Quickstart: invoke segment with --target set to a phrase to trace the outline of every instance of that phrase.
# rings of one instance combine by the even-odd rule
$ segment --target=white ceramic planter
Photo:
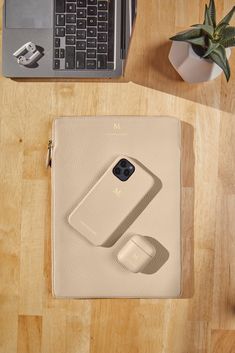
[[[214,79],[218,77],[222,73],[222,69],[216,64],[210,60],[202,58],[197,55],[192,48],[191,44],[184,42],[173,41],[169,55],[169,59],[171,63],[176,70],[183,79],[185,81],[191,83],[195,83],[209,81]],[[227,47],[226,51],[228,60],[231,54],[231,49]]]

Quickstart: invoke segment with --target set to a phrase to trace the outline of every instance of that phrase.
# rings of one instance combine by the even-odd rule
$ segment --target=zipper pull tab
[[[47,155],[46,162],[46,168],[50,168],[49,167],[51,168],[52,164],[52,151],[53,147],[52,140],[49,140],[48,145]]]

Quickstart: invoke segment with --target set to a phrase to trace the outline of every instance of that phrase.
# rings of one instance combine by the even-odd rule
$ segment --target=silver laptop
[[[9,0],[5,0],[3,12],[3,76],[17,78],[43,77],[60,78],[97,78],[116,77],[122,75],[130,41],[134,22],[136,15],[136,0]]]

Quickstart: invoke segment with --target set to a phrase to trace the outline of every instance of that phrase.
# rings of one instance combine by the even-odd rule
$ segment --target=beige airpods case
[[[119,252],[117,256],[119,263],[123,265],[126,269],[134,273],[140,272],[146,267],[156,254],[156,250],[154,246],[144,237],[139,235],[134,235],[124,246]]]

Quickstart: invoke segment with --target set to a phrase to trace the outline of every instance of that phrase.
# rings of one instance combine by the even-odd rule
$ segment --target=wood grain
[[[115,83],[54,82],[50,81],[25,82],[0,79],[0,286],[0,353],[39,352],[46,353],[128,353],[235,353],[235,281],[234,276],[235,224],[234,220],[235,196],[235,125],[233,113],[235,109],[234,97],[235,73],[234,53],[231,59],[232,77],[228,86],[222,76],[213,82],[199,85],[189,85],[182,82],[167,61],[170,44],[166,39],[177,31],[202,18],[204,0],[164,0],[147,0],[139,0],[139,11],[125,78]],[[184,293],[188,298],[177,300],[55,300],[51,294],[50,221],[50,177],[44,166],[44,158],[53,119],[58,116],[109,115],[174,115],[194,127],[195,161],[195,196],[193,190],[194,172],[187,167],[183,178],[184,194],[189,202],[195,198],[194,217],[190,211],[185,218],[185,231],[188,235],[184,247],[185,276]],[[224,14],[234,3],[230,0],[217,1],[219,15]],[[194,295],[192,295],[192,284],[191,257],[193,233],[194,237]],[[191,162],[193,157],[191,150],[185,150],[185,161]],[[190,134],[184,136],[190,143]],[[194,228],[190,227],[194,218]]]
[[[17,346],[18,350],[17,353],[40,353],[41,351],[42,328],[42,316],[19,316],[18,321],[18,335]]]
[[[212,333],[212,353],[235,353],[235,336],[234,331],[230,330],[213,330]]]

